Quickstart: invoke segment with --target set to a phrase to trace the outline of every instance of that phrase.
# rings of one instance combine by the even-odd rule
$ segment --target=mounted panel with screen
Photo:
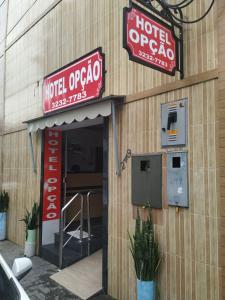
[[[189,206],[188,197],[188,167],[187,152],[170,152],[168,153],[167,154],[167,190],[168,204],[172,206],[183,207],[187,207]]]

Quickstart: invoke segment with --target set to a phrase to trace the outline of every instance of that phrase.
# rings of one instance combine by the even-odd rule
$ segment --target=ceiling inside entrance
[[[96,126],[93,126],[72,130],[65,132],[67,139],[67,168],[68,172],[76,172],[80,173],[87,172],[97,172],[101,171],[102,167],[102,147],[103,141],[102,128],[101,124]]]

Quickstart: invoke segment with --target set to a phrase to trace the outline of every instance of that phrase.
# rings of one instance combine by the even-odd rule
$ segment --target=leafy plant
[[[27,238],[28,230],[33,230],[37,228],[38,227],[39,213],[40,209],[39,205],[35,202],[33,205],[31,212],[26,209],[26,211],[23,219],[19,220],[20,221],[24,221],[26,228],[26,240]]]
[[[161,261],[159,247],[157,242],[155,239],[154,228],[152,220],[151,210],[149,207],[149,212],[148,217],[146,221],[141,221],[139,210],[137,212],[137,217],[136,221],[135,232],[132,237],[129,233],[130,245],[130,249],[134,262],[136,275],[139,280],[144,281],[151,281],[155,279],[157,274],[158,269]]]
[[[3,191],[1,191],[0,194],[0,211],[1,213],[6,212],[7,212],[9,205],[9,196],[7,192]]]

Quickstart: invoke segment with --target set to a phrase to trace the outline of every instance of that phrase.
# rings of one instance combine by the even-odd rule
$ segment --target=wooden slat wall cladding
[[[2,155],[2,151],[0,151],[0,191],[2,188],[2,180],[3,182],[2,178],[3,180],[2,175],[2,173],[3,169],[2,171],[3,166]],[[3,145],[2,143],[3,139],[3,138],[0,134],[0,149],[2,149]]]
[[[3,133],[4,117],[4,72],[0,72],[0,109],[1,107],[0,112],[0,135],[4,134]],[[4,57],[1,57],[0,60],[0,70],[3,70],[4,68]]]
[[[0,57],[1,57],[4,51],[5,43],[5,37],[7,21],[6,15],[7,17],[7,1],[2,2],[4,3],[0,3],[1,7],[0,5]]]
[[[158,96],[126,104],[119,115],[119,125],[120,157],[124,156],[128,147],[136,154],[166,151],[161,149],[160,140],[161,127],[160,118],[160,104],[188,97],[189,103],[188,147],[189,171],[189,209],[181,209],[177,214],[175,208],[170,207],[162,210],[162,221],[156,227],[163,255],[160,277],[160,299],[183,300],[214,300],[219,299],[218,236],[218,199],[216,149],[216,122],[215,115],[216,81],[215,80]],[[133,264],[129,251],[129,246],[127,230],[134,230],[133,211],[131,203],[131,159],[128,163],[120,178],[115,176],[115,170],[114,161],[110,160],[109,175],[109,291],[116,299],[125,300],[135,300],[135,282]],[[113,157],[112,127],[110,133],[110,150],[109,157]]]
[[[8,45],[14,41],[25,29],[49,7],[56,1],[54,0],[44,0],[46,1],[39,0],[35,1],[27,0],[20,1],[22,0],[8,0],[9,2],[8,15],[7,38],[7,45]]]
[[[218,145],[218,150],[219,164],[218,173],[219,179],[218,186],[220,187],[221,193],[219,211],[219,254],[220,275],[220,280],[221,288],[220,299],[224,300],[225,298],[225,241],[225,58],[225,2],[222,0],[218,0],[218,43],[219,65],[218,69],[219,73],[219,77],[217,89],[218,89],[217,115],[219,136]]]
[[[37,174],[33,173],[28,141],[28,135],[26,131],[18,132],[6,135],[3,138],[4,149],[3,153],[2,188],[9,192],[10,200],[8,218],[8,239],[22,245],[25,237],[24,228],[24,223],[18,221],[24,217],[25,210],[26,208],[30,210],[35,201],[39,202],[40,196],[40,180],[41,154],[39,149],[41,149],[40,144],[41,138],[39,134],[33,136],[33,140],[35,149],[35,160],[37,167]]]

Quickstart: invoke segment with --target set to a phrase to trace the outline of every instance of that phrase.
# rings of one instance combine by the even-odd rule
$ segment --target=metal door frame
[[[109,119],[104,117],[103,122],[103,179],[103,220],[102,224],[103,236],[103,243],[102,247],[103,251],[102,262],[102,284],[104,292],[107,293],[108,289],[108,161],[109,139]],[[40,190],[40,214],[39,225],[40,223],[39,230],[39,254],[41,257],[42,225],[42,221],[43,199],[43,190],[44,168],[44,135],[45,131],[43,130],[41,134],[41,167]],[[65,164],[65,147],[62,151],[62,160]],[[61,195],[63,195],[63,181],[62,184],[62,191]],[[62,168],[66,168],[65,167],[62,163]]]

